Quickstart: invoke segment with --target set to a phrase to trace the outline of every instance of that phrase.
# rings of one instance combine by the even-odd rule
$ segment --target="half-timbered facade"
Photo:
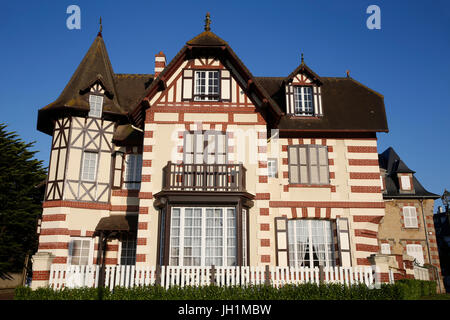
[[[277,77],[254,77],[226,42],[210,31],[208,21],[205,31],[187,42],[167,65],[163,52],[156,54],[154,74],[114,74],[101,33],[97,37],[58,99],[38,112],[38,130],[53,136],[47,184],[34,277],[36,285],[46,280],[49,264],[113,264],[204,266],[256,266],[265,264],[284,266],[363,266],[371,264],[369,257],[379,251],[377,235],[379,224],[385,213],[377,151],[377,132],[388,132],[383,96],[349,77],[321,77],[307,66],[302,56],[301,63],[288,75]]]

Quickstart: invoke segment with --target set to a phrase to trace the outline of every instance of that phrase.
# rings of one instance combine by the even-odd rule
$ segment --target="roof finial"
[[[99,26],[100,24],[99,31],[98,35],[101,36],[102,34],[102,19],[100,15]]]
[[[350,70],[346,70],[347,79],[348,78],[350,77]]]
[[[211,13],[207,12],[205,20],[205,25],[204,30],[206,31],[210,31],[210,25],[211,21],[210,18],[210,14]]]
[[[304,55],[305,54],[301,53],[301,63],[304,64]]]

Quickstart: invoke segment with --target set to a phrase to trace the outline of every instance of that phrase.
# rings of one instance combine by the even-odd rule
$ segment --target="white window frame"
[[[125,159],[125,166],[124,181],[123,186],[124,184],[124,189],[133,190],[139,190],[141,186],[142,172],[142,154],[126,154]]]
[[[81,180],[84,181],[96,181],[97,174],[98,158],[99,154],[97,152],[83,151],[82,167]],[[86,161],[88,161],[90,165],[93,160],[93,166],[89,165],[90,166],[86,166]],[[88,160],[88,157],[95,157],[93,158],[89,158]]]
[[[406,206],[402,208],[404,223],[405,228],[418,228],[418,220],[416,207],[410,206]]]
[[[192,209],[192,213],[194,214],[195,210],[201,210],[201,223],[196,226],[201,230],[200,235],[195,238],[200,238],[200,243],[197,248],[200,246],[201,253],[196,258],[200,259],[200,263],[194,266],[209,266],[206,262],[206,235],[207,231],[206,220],[206,210],[209,209],[215,210],[217,209],[222,210],[222,257],[222,266],[229,266],[228,259],[232,259],[233,256],[228,255],[228,248],[233,249],[235,253],[234,258],[234,264],[230,265],[235,267],[238,263],[237,258],[238,245],[237,240],[237,209],[234,207],[173,207],[172,209],[171,216],[169,242],[169,265],[174,265],[171,259],[178,259],[177,266],[184,266],[184,260],[185,242],[187,237],[186,233],[185,218],[186,209]],[[177,234],[175,234],[173,221],[174,217],[174,210],[179,210],[179,222]],[[228,222],[228,210],[234,209],[234,227],[229,227]],[[229,231],[234,229],[234,247],[229,247]],[[173,255],[172,249],[178,249],[178,255]],[[195,237],[192,237],[191,240],[191,249],[195,248],[192,244]],[[173,245],[173,240],[177,239],[178,245]],[[195,222],[193,217],[192,226],[195,226]],[[214,258],[213,256],[209,256],[210,259]],[[215,229],[210,227],[210,231]],[[190,257],[195,258],[194,254]]]
[[[418,264],[422,266],[424,263],[424,257],[423,250],[423,246],[419,244],[407,244],[406,247],[407,255],[408,255],[414,258]]]
[[[89,247],[88,260],[87,264],[82,264],[85,265],[93,265],[93,259],[94,243],[93,238],[87,237],[70,237],[69,246],[68,258],[67,263],[68,265],[75,265],[72,264],[74,256],[73,255],[74,245],[74,241],[88,241],[89,243]],[[82,265],[78,263],[79,264],[75,264],[76,265]],[[79,257],[81,258],[81,254]]]
[[[314,91],[312,86],[294,86],[293,88],[294,104],[293,109],[294,115],[301,116],[314,116]],[[305,99],[310,96],[310,99]]]
[[[90,117],[97,118],[101,118],[102,114],[103,102],[103,96],[94,94],[90,94],[89,98],[89,102],[90,110],[88,116]]]
[[[301,258],[299,257],[297,235],[297,224],[302,223],[306,224],[308,229],[308,246],[311,254],[311,248],[313,248],[313,238],[312,221],[322,223],[322,229],[324,240],[325,240],[323,244],[325,253],[324,267],[331,267],[335,265],[335,257],[336,253],[334,247],[332,221],[330,220],[299,219],[292,219],[288,221],[287,229],[288,227],[288,240],[289,262],[290,266],[297,267],[301,267]],[[309,265],[310,267],[314,266],[314,258],[310,253],[309,258]],[[326,224],[330,225],[329,234],[327,233]],[[331,250],[327,247],[330,245],[331,246]],[[306,252],[304,262],[306,262]],[[291,259],[291,255],[293,255],[294,259]],[[294,248],[293,252],[291,252],[293,246]],[[332,258],[328,259],[329,255]],[[295,240],[294,244],[291,243]]]
[[[412,189],[411,183],[410,176],[402,176],[400,177],[402,189],[403,190],[409,191],[412,190]]]
[[[388,243],[381,243],[380,248],[381,255],[382,254],[390,255],[391,253],[390,244]]]
[[[276,178],[278,175],[278,162],[276,158],[268,158],[267,162],[268,176],[270,178]]]
[[[220,101],[220,75],[219,70],[199,70],[194,72],[194,101]],[[210,83],[210,79],[213,82],[217,80],[217,86]],[[204,79],[204,84],[199,82]]]

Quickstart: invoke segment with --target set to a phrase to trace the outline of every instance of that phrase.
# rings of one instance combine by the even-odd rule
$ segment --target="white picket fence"
[[[371,288],[376,284],[372,267],[324,267],[321,275],[319,268],[299,267],[300,268],[271,266],[267,268],[263,266],[254,267],[195,267],[161,266],[159,276],[155,266],[144,267],[131,265],[105,266],[105,287],[112,289],[117,286],[124,287],[145,286],[159,284],[166,288],[173,286],[201,286],[213,284],[220,286],[243,286],[264,284],[269,280],[271,285],[278,287],[288,284],[320,283],[321,279],[325,283],[338,283],[347,285],[364,284]],[[49,285],[55,289],[83,287],[98,287],[100,267],[96,265],[88,266],[72,266],[53,264],[51,267]]]

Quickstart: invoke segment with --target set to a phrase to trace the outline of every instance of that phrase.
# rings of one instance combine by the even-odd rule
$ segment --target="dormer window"
[[[294,114],[301,116],[310,116],[314,114],[313,93],[312,86],[294,86]]]
[[[89,96],[89,100],[90,110],[88,116],[91,117],[96,118],[100,118],[102,114],[103,101],[103,97],[102,95],[98,95],[92,94]]]
[[[219,71],[209,71],[204,70],[200,71],[195,71],[195,76],[194,99],[196,101],[218,101],[220,97],[219,78]]]
[[[408,176],[402,176],[400,177],[401,183],[401,189],[406,191],[410,191],[411,189],[410,177]]]

